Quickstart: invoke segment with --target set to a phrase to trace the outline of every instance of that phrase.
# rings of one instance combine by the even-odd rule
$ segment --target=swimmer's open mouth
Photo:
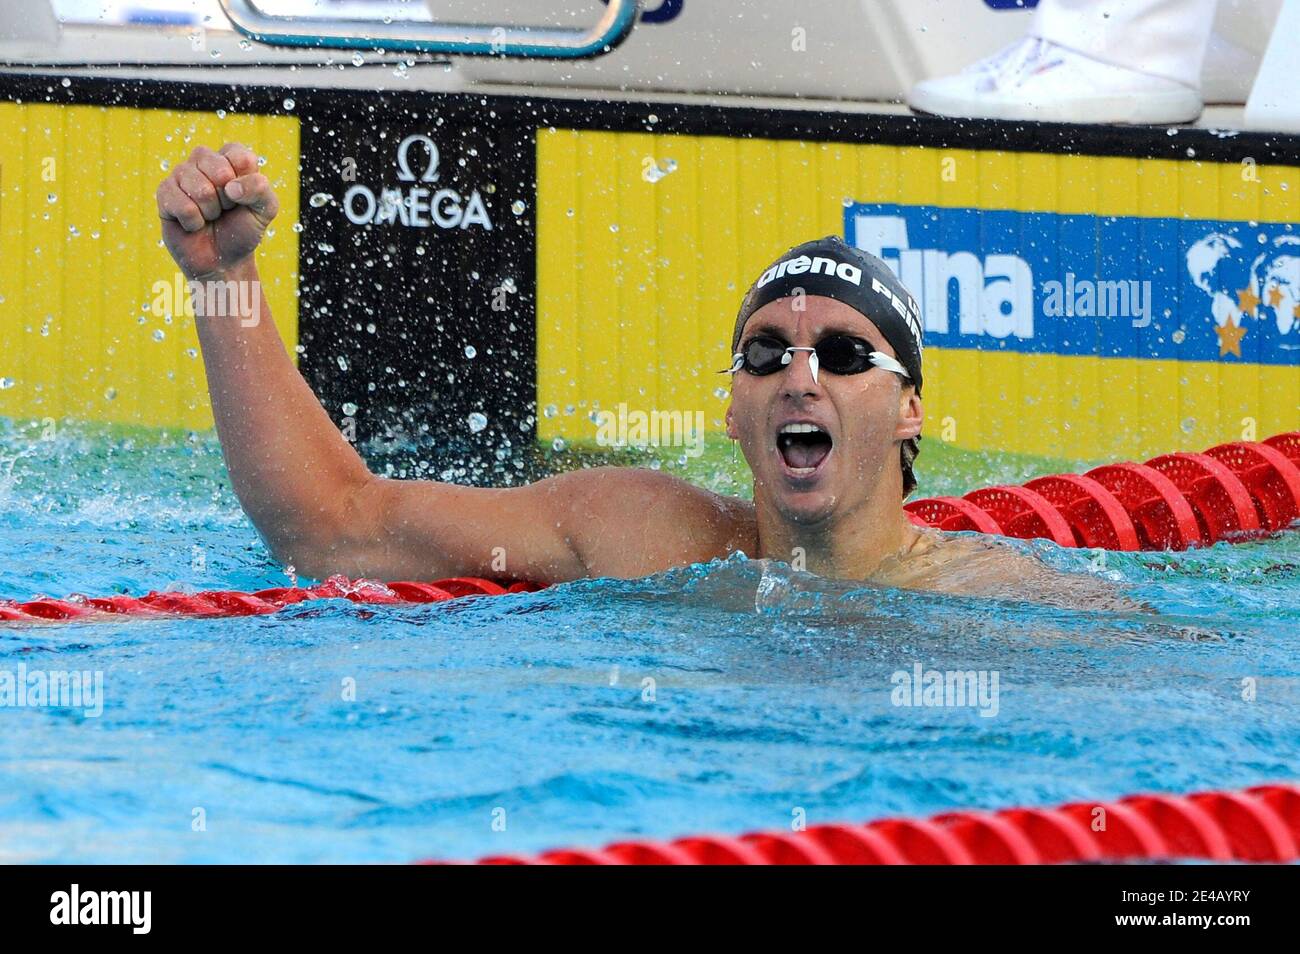
[[[777,435],[776,444],[778,452],[789,474],[794,477],[803,478],[814,475],[830,454],[833,444],[830,434],[819,425],[811,423],[791,423],[782,426]]]

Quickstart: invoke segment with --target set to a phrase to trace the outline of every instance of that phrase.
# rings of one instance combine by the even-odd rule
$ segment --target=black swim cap
[[[766,269],[749,290],[742,301],[734,329],[731,350],[733,355],[737,352],[745,324],[754,312],[768,303],[800,293],[829,297],[849,305],[874,323],[892,347],[919,395],[922,383],[923,326],[915,299],[882,260],[860,249],[850,246],[837,236],[831,235],[790,248]],[[917,487],[912,464],[919,453],[920,435],[902,442],[900,456],[904,499]]]
[[[913,297],[883,261],[867,252],[850,246],[837,236],[831,235],[790,248],[762,273],[743,299],[733,332],[732,354],[737,352],[745,324],[755,311],[771,302],[801,293],[832,298],[849,305],[874,323],[892,347],[919,394],[921,389],[922,327],[919,309]]]

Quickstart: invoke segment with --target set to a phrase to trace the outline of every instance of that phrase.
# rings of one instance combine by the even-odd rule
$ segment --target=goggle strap
[[[900,375],[910,380],[911,376],[904,366],[894,358],[878,351],[871,351],[868,356],[874,366]]]

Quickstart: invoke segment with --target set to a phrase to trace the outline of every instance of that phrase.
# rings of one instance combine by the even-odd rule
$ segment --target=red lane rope
[[[192,593],[153,592],[138,598],[122,595],[103,598],[92,598],[76,595],[61,600],[44,598],[23,602],[0,600],[0,620],[25,621],[55,621],[114,615],[149,617],[174,616],[211,617],[233,617],[275,613],[290,605],[316,599],[341,598],[364,604],[411,604],[439,602],[467,596],[489,596],[542,589],[538,584],[523,582],[504,584],[474,577],[454,577],[426,583],[414,582],[382,583],[368,580],[350,581],[344,576],[334,576],[312,588],[274,588],[251,593],[232,591],[204,591]]]
[[[1048,538],[1063,546],[1131,550],[1180,549],[1284,529],[1300,519],[1300,431],[1276,435],[1261,442],[1231,442],[1198,453],[1174,453],[1153,458],[1144,464],[1120,463],[1096,468],[1084,475],[1054,475],[1033,479],[1023,486],[999,486],[977,489],[961,497],[924,498],[908,503],[904,508],[913,523],[948,530],[972,530],[1021,538]],[[476,577],[457,577],[427,582],[380,582],[335,576],[317,586],[277,588],[248,593],[235,591],[153,592],[138,598],[124,595],[96,598],[75,595],[64,599],[0,600],[0,621],[57,621],[109,615],[150,617],[167,616],[228,617],[267,614],[307,600],[337,597],[368,604],[430,603],[467,596],[482,596],[542,589],[538,584],[524,582],[500,583]]]
[[[738,836],[694,836],[665,841],[643,840],[615,843],[599,849],[561,849],[534,855],[496,855],[479,859],[478,864],[513,865],[924,864],[1038,864],[1072,862],[1196,859],[1216,861],[1286,862],[1300,860],[1300,785],[1270,784],[1235,792],[1205,792],[1186,795],[1136,795],[1105,803],[1072,803],[1053,808],[1010,808],[994,812],[968,811],[945,813],[926,820],[886,818],[861,825],[823,824],[798,832],[769,831]]]
[[[1285,529],[1300,518],[1300,432],[1289,432],[1258,442],[1241,441],[1222,444],[1201,453],[1164,454],[1141,464],[1127,462],[1098,467],[1084,475],[1061,474],[1037,478],[1021,486],[1000,486],[974,490],[961,498],[945,497],[917,499],[904,506],[914,523],[946,530],[990,532],[1024,539],[1045,537],[1063,546],[1126,550],[1178,550]]]

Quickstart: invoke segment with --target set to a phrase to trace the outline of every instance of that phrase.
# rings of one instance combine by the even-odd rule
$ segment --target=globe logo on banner
[[[1300,349],[1300,237],[1290,234],[1279,235],[1252,251],[1241,240],[1230,232],[1213,232],[1198,240],[1188,251],[1186,258],[1188,272],[1195,285],[1209,298],[1211,314],[1219,328],[1230,323],[1237,328],[1247,328],[1252,320],[1271,324],[1282,341],[1281,347]]]

